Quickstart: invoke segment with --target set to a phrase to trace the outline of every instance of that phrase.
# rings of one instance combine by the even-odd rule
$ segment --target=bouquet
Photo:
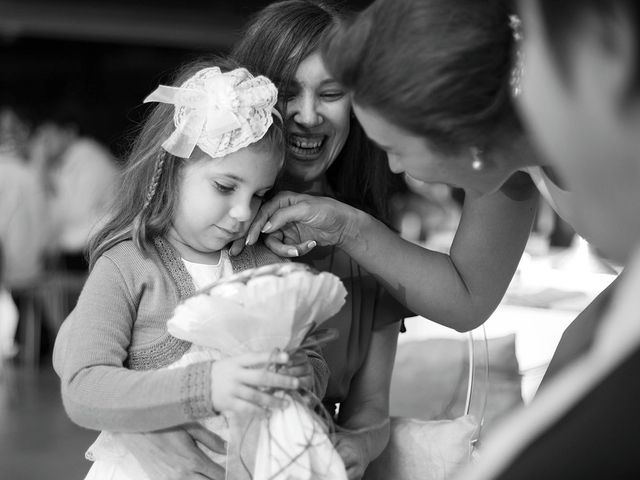
[[[338,312],[344,303],[346,291],[339,279],[330,273],[318,273],[309,267],[295,263],[281,263],[245,271],[223,279],[201,290],[181,303],[167,325],[171,335],[190,342],[199,349],[216,352],[222,357],[245,353],[283,350],[290,352],[314,342],[313,335],[317,326]],[[329,438],[326,426],[300,395],[277,392],[289,400],[287,408],[268,412],[262,417],[240,418],[234,415],[226,415],[228,428],[227,479],[252,478],[256,480],[296,480],[347,479],[343,463]]]

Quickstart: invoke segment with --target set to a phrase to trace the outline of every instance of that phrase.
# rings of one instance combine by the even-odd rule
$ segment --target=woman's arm
[[[368,271],[377,277],[388,291],[411,310],[433,321],[460,331],[468,331],[483,323],[498,305],[511,280],[527,241],[537,205],[538,197],[534,185],[529,181],[518,199],[502,191],[476,198],[467,196],[458,228],[449,255],[428,250],[403,239],[373,217],[333,199],[285,192],[278,195],[263,207],[249,233],[247,243],[255,242],[261,228],[267,233],[277,232],[277,236],[267,238],[266,243],[281,255],[304,254],[314,242],[321,245],[337,245]]]
[[[220,437],[199,424],[192,424],[184,426],[144,433],[112,433],[117,440],[122,443],[135,458],[150,479],[159,480],[174,480],[197,479],[224,480],[225,476],[224,467],[212,462],[200,447],[202,445],[220,454],[226,454],[226,444]]]
[[[399,326],[397,322],[375,331],[374,330],[366,358],[362,366],[352,381],[348,397],[340,406],[338,422],[338,431],[335,436],[337,450],[343,459],[350,480],[361,478],[369,463],[379,456],[387,445],[389,437],[389,392],[398,336]],[[344,433],[341,429],[350,430]]]

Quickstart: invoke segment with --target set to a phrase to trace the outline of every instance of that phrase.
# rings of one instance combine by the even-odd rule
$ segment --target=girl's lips
[[[218,225],[215,225],[216,227],[224,233],[231,236],[237,235],[241,232],[238,230],[229,230],[222,227]]]

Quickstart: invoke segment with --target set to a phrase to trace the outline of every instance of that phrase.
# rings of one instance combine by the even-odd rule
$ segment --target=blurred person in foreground
[[[609,303],[598,312],[601,318],[590,349],[559,373],[537,396],[532,403],[494,433],[486,444],[479,462],[460,477],[467,479],[612,478],[638,478],[640,470],[637,441],[640,424],[637,409],[640,399],[640,239],[640,80],[638,73],[638,54],[640,47],[640,4],[634,0],[581,0],[577,1],[521,0],[520,4],[525,34],[523,49],[524,66],[521,109],[541,149],[559,171],[578,200],[576,214],[583,217],[585,227],[607,256],[627,266]]]

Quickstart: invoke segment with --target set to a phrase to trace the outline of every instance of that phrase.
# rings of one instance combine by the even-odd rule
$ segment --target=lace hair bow
[[[189,159],[196,145],[207,154],[214,158],[225,156],[260,140],[266,133],[273,122],[274,106],[277,100],[277,89],[269,79],[263,76],[253,77],[245,68],[239,68],[223,74],[217,66],[200,70],[179,87],[161,85],[144,100],[144,102],[156,102],[175,105],[174,120],[175,130],[161,146],[168,152],[178,157]]]

